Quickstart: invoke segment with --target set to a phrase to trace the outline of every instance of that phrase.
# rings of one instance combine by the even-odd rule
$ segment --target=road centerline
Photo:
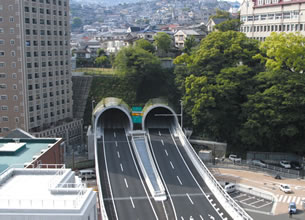
[[[186,194],[192,205],[194,205],[194,203],[191,198],[189,194],[187,192]]]
[[[179,177],[180,176],[177,176],[178,182],[179,180],[180,185],[183,185]]]

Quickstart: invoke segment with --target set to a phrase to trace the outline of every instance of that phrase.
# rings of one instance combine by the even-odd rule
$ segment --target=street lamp
[[[92,103],[92,113],[94,109],[95,100],[93,98]]]

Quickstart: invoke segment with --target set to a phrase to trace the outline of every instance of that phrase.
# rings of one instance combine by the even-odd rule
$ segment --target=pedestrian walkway
[[[286,203],[295,202],[297,206],[298,205],[302,205],[302,200],[305,200],[305,197],[292,196],[286,195],[276,195],[278,203],[279,202]]]

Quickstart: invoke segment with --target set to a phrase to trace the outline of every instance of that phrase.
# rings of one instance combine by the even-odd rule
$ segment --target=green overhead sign
[[[133,123],[137,124],[141,124],[142,122],[142,118],[143,114],[142,112],[143,108],[138,106],[134,106],[133,108],[132,106],[132,119]]]

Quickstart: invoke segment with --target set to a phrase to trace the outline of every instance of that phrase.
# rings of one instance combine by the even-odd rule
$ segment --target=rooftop
[[[8,209],[12,210],[13,209],[20,210],[22,213],[25,209],[30,210],[38,209],[43,210],[70,210],[70,212],[81,209],[88,196],[94,194],[91,189],[87,189],[84,184],[82,184],[80,178],[71,178],[75,174],[69,169],[65,169],[63,165],[59,165],[63,168],[55,167],[55,169],[45,168],[13,168],[9,169],[0,176],[0,213]],[[69,182],[65,181],[69,178]]]
[[[40,155],[42,149],[48,149],[49,145],[54,145],[60,139],[50,138],[31,138],[23,139],[1,138],[0,141],[0,173],[1,173],[6,169],[12,165],[15,164],[21,164],[28,163],[32,161],[34,155]]]

